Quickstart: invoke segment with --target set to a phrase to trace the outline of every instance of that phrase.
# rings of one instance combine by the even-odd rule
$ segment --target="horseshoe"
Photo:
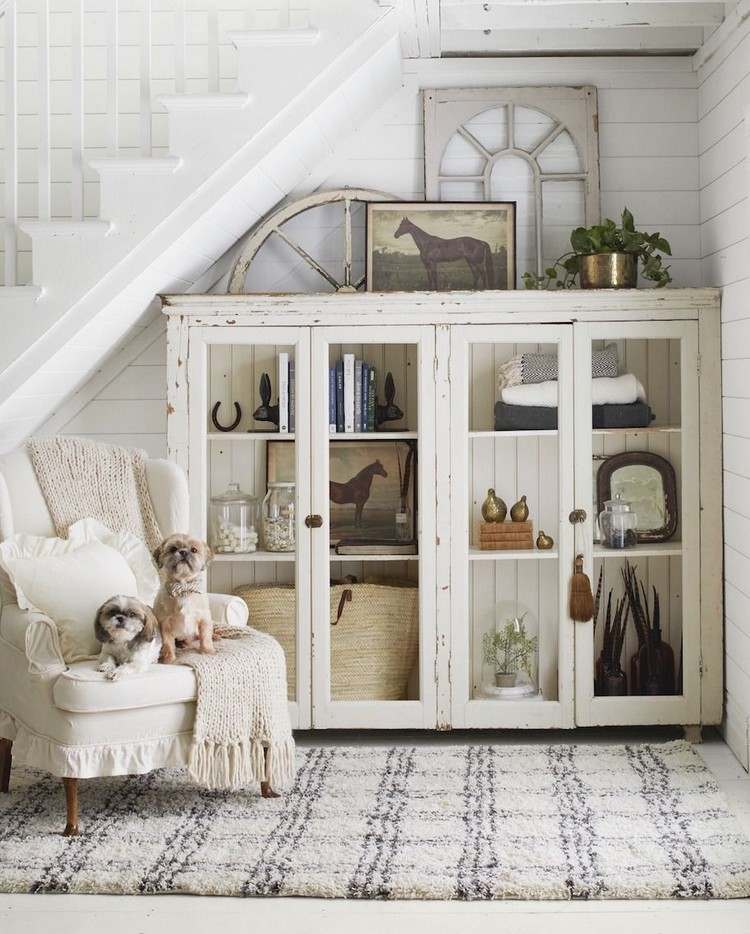
[[[217,431],[222,432],[232,432],[240,423],[242,415],[240,404],[236,402],[233,403],[236,415],[234,420],[229,426],[223,426],[218,419],[218,414],[221,404],[219,401],[214,406],[211,413],[212,422]]]

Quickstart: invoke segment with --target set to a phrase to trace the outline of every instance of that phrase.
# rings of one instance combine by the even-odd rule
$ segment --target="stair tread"
[[[88,160],[88,165],[98,173],[103,171],[145,174],[172,174],[180,167],[182,160],[178,157],[173,156],[159,157],[125,157],[114,156],[108,157],[95,158]]]
[[[237,47],[260,46],[303,46],[315,44],[320,36],[319,30],[313,27],[295,29],[265,29],[231,30],[227,35],[231,42]]]
[[[158,100],[167,110],[188,109],[243,109],[251,99],[249,94],[243,92],[221,93],[174,94],[159,95]]]
[[[4,286],[0,286],[0,304],[4,301],[21,300],[28,300],[35,301],[41,296],[43,291],[42,287],[31,284],[26,285]]]
[[[29,219],[19,221],[18,227],[31,237],[40,236],[83,235],[88,236],[106,236],[113,227],[110,221],[93,218],[84,220],[43,220]]]

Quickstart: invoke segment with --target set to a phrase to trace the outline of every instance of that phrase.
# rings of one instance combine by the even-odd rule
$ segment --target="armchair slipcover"
[[[110,683],[96,669],[96,661],[84,661],[67,666],[61,656],[55,624],[40,613],[23,611],[17,606],[12,588],[0,573],[0,740],[11,740],[13,760],[67,779],[142,773],[165,766],[182,766],[187,763],[195,712],[196,682],[191,667],[154,665],[147,672]],[[52,520],[25,447],[0,458],[0,541],[20,532],[55,537]],[[189,529],[187,480],[180,468],[167,460],[151,459],[146,464],[148,485],[156,516],[164,536]],[[213,620],[224,625],[245,626],[249,615],[245,602],[228,595],[209,595]]]

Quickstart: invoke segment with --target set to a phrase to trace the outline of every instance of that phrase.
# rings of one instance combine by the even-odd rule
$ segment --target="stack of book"
[[[375,432],[376,372],[374,367],[356,358],[354,354],[344,354],[341,360],[329,369],[329,433]]]
[[[480,523],[480,550],[530,550],[534,548],[533,535],[533,523],[529,521],[519,522],[507,521],[502,523]]]
[[[295,429],[295,406],[296,402],[295,369],[294,359],[285,352],[279,352],[278,357],[279,415],[279,433],[293,433]]]

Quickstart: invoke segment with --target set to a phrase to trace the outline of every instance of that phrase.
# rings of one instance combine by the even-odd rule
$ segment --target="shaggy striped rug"
[[[0,889],[6,892],[169,893],[258,896],[291,895],[358,898],[523,899],[609,898],[730,898],[750,895],[750,843],[728,810],[709,771],[687,742],[658,745],[586,746],[582,745],[319,748],[301,750],[294,789],[281,800],[265,800],[252,793],[205,792],[190,785],[184,772],[162,771],[143,776],[82,782],[81,795],[82,836],[63,839],[63,795],[60,781],[29,772],[13,772],[12,793],[0,800]]]

